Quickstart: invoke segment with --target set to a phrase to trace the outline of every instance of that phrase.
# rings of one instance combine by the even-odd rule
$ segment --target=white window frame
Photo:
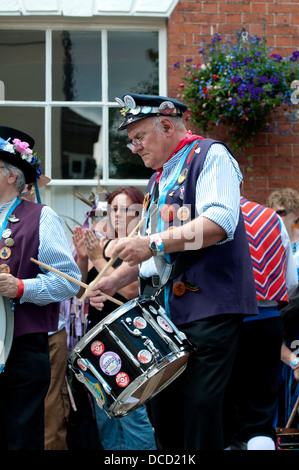
[[[103,165],[100,184],[104,186],[117,187],[124,185],[131,185],[141,187],[146,185],[149,179],[109,179],[109,160],[104,157],[109,155],[109,131],[108,127],[109,107],[118,107],[117,102],[108,102],[108,65],[107,61],[108,43],[108,31],[158,31],[159,64],[158,68],[159,86],[159,94],[167,97],[167,32],[166,19],[156,18],[129,18],[123,19],[113,18],[113,21],[105,18],[105,25],[97,18],[86,20],[68,20],[56,18],[51,20],[47,17],[45,21],[40,18],[37,24],[35,16],[35,22],[31,19],[14,18],[14,21],[8,19],[0,28],[14,30],[40,30],[45,31],[46,51],[45,76],[46,82],[45,101],[17,101],[7,100],[0,102],[0,106],[23,107],[37,107],[45,109],[45,174],[50,176],[52,169],[51,126],[51,110],[55,107],[101,107],[103,111],[103,141],[102,145]],[[101,44],[102,50],[102,101],[52,101],[52,73],[51,69],[52,51],[52,34],[53,30],[95,30],[103,32]],[[91,187],[97,185],[97,179],[51,179],[50,186],[72,186]]]

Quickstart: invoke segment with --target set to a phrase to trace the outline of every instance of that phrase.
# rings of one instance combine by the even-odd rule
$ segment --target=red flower
[[[204,87],[203,90],[202,89],[204,95],[206,95],[208,91],[208,88],[206,87]]]
[[[213,79],[216,80],[218,79],[218,76],[215,74],[213,74]]]

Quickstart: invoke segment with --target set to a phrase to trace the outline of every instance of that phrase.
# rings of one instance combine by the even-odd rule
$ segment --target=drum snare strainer
[[[96,399],[98,405],[105,410],[109,417],[122,417],[134,410],[161,391],[185,370],[191,350],[191,346],[184,333],[180,332],[170,320],[164,310],[154,297],[141,296],[128,302],[114,311],[87,333],[77,344],[70,356],[70,366],[76,376],[88,389]]]

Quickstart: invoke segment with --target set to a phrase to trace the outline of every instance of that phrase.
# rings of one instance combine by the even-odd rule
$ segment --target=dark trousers
[[[152,418],[157,440],[158,449],[171,451],[188,450],[223,450],[222,411],[223,398],[234,360],[243,318],[241,315],[220,315],[196,321],[178,328],[184,332],[195,347],[195,351],[191,355],[186,370],[171,384],[150,401]]]
[[[267,436],[275,440],[276,436],[274,419],[277,413],[279,386],[280,354],[283,337],[283,326],[281,316],[266,319],[244,322],[240,338],[237,355],[225,398],[225,409],[224,421],[225,445],[230,445],[235,440],[246,443],[251,438],[258,436]]]
[[[5,367],[4,372],[0,374],[0,450],[44,450],[44,401],[50,382],[50,369],[49,356],[48,335],[46,334],[30,334],[14,339],[10,354]]]

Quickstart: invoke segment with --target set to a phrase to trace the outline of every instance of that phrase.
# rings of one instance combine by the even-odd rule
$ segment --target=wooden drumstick
[[[55,273],[66,279],[70,280],[70,281],[75,283],[86,289],[89,285],[70,276],[48,265],[33,258],[30,258],[30,262],[31,261],[45,268],[46,269]],[[101,292],[99,293],[107,298],[106,299],[111,301],[120,306],[124,305],[121,301]]]
[[[117,257],[110,259],[108,263],[105,266],[95,278],[89,285],[85,291],[80,299],[82,302],[87,297],[89,293],[97,283],[103,276],[110,266],[114,264],[114,262],[119,258]],[[145,221],[146,219],[144,216],[129,235],[128,238],[132,238],[138,231]]]

